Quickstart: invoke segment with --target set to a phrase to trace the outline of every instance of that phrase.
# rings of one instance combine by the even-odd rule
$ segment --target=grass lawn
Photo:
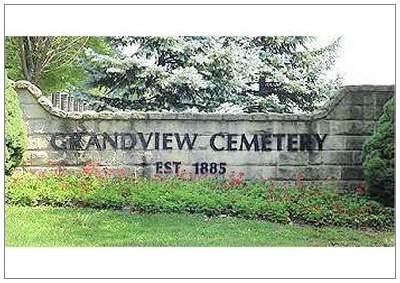
[[[50,247],[129,246],[205,246],[209,247],[244,246],[293,246],[314,246],[318,247],[333,246],[394,246],[394,232],[372,232],[340,228],[317,228],[309,226],[289,225],[278,224],[253,220],[246,220],[234,218],[216,218],[208,219],[200,215],[168,214],[135,214],[119,211],[41,207],[28,207],[6,206],[6,246],[25,247]]]

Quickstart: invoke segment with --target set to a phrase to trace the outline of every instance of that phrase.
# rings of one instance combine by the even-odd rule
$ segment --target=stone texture
[[[315,185],[326,188],[352,190],[363,181],[361,165],[362,146],[375,127],[384,103],[394,95],[394,86],[348,86],[337,93],[319,110],[311,114],[283,114],[275,113],[233,114],[177,113],[122,111],[113,112],[109,111],[97,112],[92,111],[76,112],[66,112],[54,107],[38,88],[25,81],[15,82],[15,88],[19,94],[20,102],[28,128],[29,138],[28,150],[24,157],[22,170],[57,170],[58,166],[63,166],[72,172],[80,172],[86,163],[97,162],[101,168],[118,171],[122,168],[133,176],[154,176],[156,172],[156,162],[164,162],[172,161],[181,162],[180,170],[197,177],[202,174],[195,175],[195,164],[205,162],[226,163],[226,172],[221,177],[233,177],[242,172],[248,179],[261,178],[274,180],[282,184],[293,185],[300,179],[306,185]],[[101,135],[105,132],[110,134],[117,133],[178,133],[199,134],[192,151],[176,149],[176,140],[172,142],[175,149],[169,150],[157,150],[152,142],[145,151],[139,141],[133,150],[114,150],[111,146],[101,150],[92,147],[88,150],[57,151],[50,146],[50,138],[52,134],[82,132]],[[215,151],[210,148],[210,137],[215,133],[255,135],[270,134],[327,134],[322,151],[288,151],[287,140],[283,142],[281,151]],[[216,140],[216,147],[226,146],[228,140],[226,136]],[[83,138],[83,142],[89,142],[88,136]]]
[[[344,141],[345,143],[343,149],[350,150],[362,150],[363,145],[369,136],[347,136]]]
[[[341,121],[334,120],[330,121],[330,134],[333,135],[369,135],[373,133],[376,122],[374,121],[352,120],[346,121],[348,120],[342,121]]]
[[[341,169],[341,179],[344,180],[362,180],[363,178],[363,174],[362,167],[360,166],[343,166]]]
[[[341,167],[336,165],[332,166],[322,165],[308,166],[279,166],[277,172],[277,180],[295,180],[301,177],[305,180],[341,180]]]
[[[82,173],[83,169],[82,167],[74,166],[62,166],[64,167],[56,166],[25,166],[23,167],[19,167],[17,171],[24,172],[40,173],[54,172],[52,173],[59,172],[57,173],[64,172],[67,174],[78,174]],[[135,166],[99,166],[98,168],[102,174],[113,176],[114,175],[122,175],[134,178],[144,175],[143,167]]]
[[[24,89],[20,89],[18,95],[18,99],[21,105],[22,104],[26,105],[29,104],[37,104],[38,102],[37,100],[28,90]]]
[[[325,151],[323,152],[322,153],[322,163],[326,165],[361,165],[360,160],[361,151]]]
[[[350,105],[339,105],[328,115],[328,119],[339,120],[353,120],[357,119],[361,120],[364,119],[364,107],[362,106],[348,104]]]
[[[33,135],[31,136],[30,136],[28,144],[28,150],[35,150],[50,149],[50,137],[49,137],[45,135]]]
[[[36,103],[37,104],[26,104],[22,109],[23,113],[23,117],[26,119],[44,119],[48,118],[49,115],[47,111],[40,105]]]

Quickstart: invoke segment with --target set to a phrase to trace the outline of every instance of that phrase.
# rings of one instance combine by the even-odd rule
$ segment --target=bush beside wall
[[[22,112],[20,108],[18,99],[16,91],[13,88],[13,83],[10,79],[6,79],[5,100],[5,107],[6,105],[5,114],[5,142],[6,146],[5,151],[5,171],[6,175],[10,175],[13,169],[18,166],[22,162],[23,154],[26,149],[27,145],[27,132],[25,124],[22,117]]]
[[[368,193],[377,197],[381,201],[387,204],[394,205],[394,182],[395,174],[394,167],[395,163],[394,154],[395,150],[394,129],[395,124],[394,117],[394,99],[392,98],[385,104],[383,113],[379,120],[376,128],[373,134],[366,142],[363,148],[363,173],[368,185]]]

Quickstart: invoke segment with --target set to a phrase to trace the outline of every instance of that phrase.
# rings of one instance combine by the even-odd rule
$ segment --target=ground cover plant
[[[300,185],[288,188],[276,186],[270,182],[261,180],[257,181],[245,182],[243,173],[228,180],[221,180],[210,178],[190,180],[180,176],[171,178],[141,179],[131,179],[121,176],[110,176],[99,174],[96,167],[85,166],[81,174],[73,175],[46,173],[35,174],[31,173],[16,174],[7,180],[6,201],[8,205],[33,206],[48,205],[56,207],[87,207],[101,209],[120,209],[137,212],[152,213],[194,213],[209,216],[233,216],[241,218],[265,220],[270,222],[310,224],[316,226],[326,226],[332,225],[357,228],[391,229],[394,224],[394,213],[392,208],[388,208],[364,195],[362,191],[358,190],[353,193],[340,192],[327,188],[304,187]]]
[[[394,235],[393,231],[378,232],[338,227],[316,227],[295,224],[291,225],[231,217],[214,217],[210,218],[197,214],[165,214],[161,213],[149,214],[132,213],[124,211],[104,210],[85,208],[57,208],[41,206],[36,207],[6,206],[6,246],[17,247],[112,247],[133,246],[148,247],[176,246],[183,247],[195,246],[210,247],[255,247],[259,246],[282,247],[290,247],[361,246],[394,246]]]

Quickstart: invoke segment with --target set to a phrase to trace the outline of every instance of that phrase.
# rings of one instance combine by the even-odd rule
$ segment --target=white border
[[[6,248],[6,277],[254,277],[387,277],[394,277],[394,248],[217,248],[154,248],[38,249]],[[389,25],[394,20],[389,17],[380,21],[374,21],[382,9],[393,9],[388,6],[301,6],[220,6],[176,6],[170,7],[156,6],[102,6],[94,8],[90,6],[6,6],[6,35],[115,35],[130,34],[143,35],[204,34],[211,35],[232,34],[236,35],[279,34],[327,35],[334,36],[346,33],[350,35],[363,29],[366,35],[382,33],[382,26]],[[381,68],[379,60],[375,60],[369,67]]]
[[[40,5],[18,6],[11,5],[5,7],[6,35],[10,36],[27,35],[95,35],[99,36],[138,35],[228,35],[248,36],[263,35],[328,35],[337,36],[349,34],[353,36],[359,33],[376,36],[388,29],[393,29],[393,17],[379,17],[380,14],[393,16],[393,6],[135,6],[131,5],[127,6],[44,6]]]
[[[123,278],[172,278],[176,277],[185,278],[280,278],[319,278],[323,277],[362,278],[382,278],[393,277],[394,261],[379,259],[394,259],[394,248],[91,248],[71,249],[31,248],[27,249],[13,248],[6,248],[6,275],[10,278],[16,277],[23,278],[59,277],[68,278],[110,278],[114,277]]]

